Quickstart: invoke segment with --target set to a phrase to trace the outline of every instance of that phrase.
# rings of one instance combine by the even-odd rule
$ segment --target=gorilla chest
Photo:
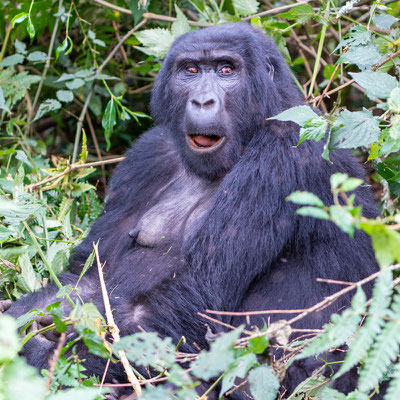
[[[152,200],[148,203],[147,208],[140,218],[135,228],[129,232],[130,236],[135,240],[138,245],[146,247],[154,247],[158,245],[171,244],[171,242],[182,241],[196,225],[196,224],[204,215],[208,209],[210,203],[210,199],[217,188],[219,184],[215,183],[206,182],[182,172],[173,179],[158,191]]]

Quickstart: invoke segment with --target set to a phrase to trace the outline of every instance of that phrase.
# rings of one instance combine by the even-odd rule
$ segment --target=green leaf
[[[137,0],[126,0],[126,3],[131,11],[134,19],[134,25],[136,25],[141,21],[143,13],[147,11],[150,1],[148,0],[141,1]]]
[[[368,156],[368,161],[373,160],[374,160],[379,157],[379,150],[381,149],[381,145],[377,142],[376,143],[372,143],[370,147],[370,152]]]
[[[114,354],[118,355],[119,350],[124,350],[129,360],[138,365],[146,367],[151,366],[157,369],[161,369],[172,366],[175,362],[174,346],[171,338],[168,337],[164,339],[159,338],[157,334],[152,332],[146,333],[140,332],[132,335],[123,337],[119,342],[114,343],[112,347]]]
[[[23,13],[19,13],[13,17],[11,21],[12,27],[16,26],[14,25],[17,24],[18,24],[24,21],[29,15],[29,13],[25,12],[21,12]]]
[[[312,207],[302,207],[295,211],[297,215],[308,216],[320,219],[329,219],[330,217],[328,213],[324,210],[322,208]]]
[[[0,214],[6,218],[6,222],[12,224],[17,224],[27,219],[32,215],[36,215],[43,210],[41,204],[20,204],[16,202],[10,200],[0,199]]]
[[[6,104],[6,103],[3,92],[2,88],[0,86],[0,109],[4,110],[9,113],[12,113]]]
[[[379,141],[379,136],[380,132],[379,125],[379,119],[373,116],[371,111],[365,109],[360,112],[352,112],[345,110],[339,114],[332,127],[331,136],[330,138],[329,149],[348,148],[354,148],[362,146],[368,147],[371,144]]]
[[[348,179],[348,175],[347,174],[339,173],[335,173],[330,177],[331,189],[334,190],[340,186],[342,184]]]
[[[283,13],[278,15],[279,17],[283,17],[290,20],[295,20],[297,23],[302,24],[306,23],[308,20],[315,16],[315,14],[314,10],[310,5],[306,4],[302,4],[291,8],[289,12]]]
[[[27,31],[31,39],[34,38],[35,34],[35,28],[29,15],[27,26]]]
[[[85,263],[81,273],[80,274],[79,279],[81,279],[92,265],[94,261],[95,255],[95,250],[93,250],[87,259]]]
[[[399,88],[400,85],[396,78],[386,73],[381,72],[365,71],[366,72],[354,73],[349,73],[353,78],[360,86],[366,90],[367,95],[371,100],[375,100],[377,98],[383,98],[385,99],[389,97],[393,89]]]
[[[392,374],[390,382],[385,395],[385,400],[398,400],[400,396],[400,368],[398,368],[398,364],[397,364],[393,374]]]
[[[139,41],[143,44],[144,47],[136,47],[140,50],[149,55],[153,55],[160,58],[164,57],[167,53],[174,39],[174,37],[170,31],[166,29],[160,28],[151,29],[145,30],[135,33],[135,35]]]
[[[60,102],[54,99],[48,99],[41,103],[34,119],[33,122],[36,121],[46,114],[46,113],[60,109],[62,106]]]
[[[261,366],[250,371],[248,376],[250,391],[255,400],[275,400],[277,395],[278,390],[280,386],[278,378],[272,368],[268,365],[265,364]]]
[[[114,100],[114,98],[111,98],[106,107],[102,120],[102,126],[104,130],[104,133],[107,145],[106,149],[108,151],[111,145],[110,138],[113,132],[113,128],[116,123],[116,108]]]
[[[346,395],[342,393],[341,393],[335,389],[325,386],[314,396],[313,395],[313,400],[346,400]]]
[[[356,390],[352,392],[347,395],[346,400],[370,400],[370,398],[368,395],[361,393]],[[386,400],[386,397],[385,398]]]
[[[370,44],[365,46],[358,46],[350,47],[348,51],[342,54],[338,61],[344,63],[356,64],[361,70],[370,69],[373,65],[377,65],[383,60],[383,56],[375,45]]]
[[[186,17],[176,4],[175,5],[175,9],[177,17],[177,20],[172,24],[171,29],[174,39],[186,33],[191,31],[190,24],[189,26],[188,20]]]
[[[324,204],[321,199],[312,193],[304,191],[296,191],[287,196],[285,200],[290,201],[297,204],[306,205],[310,205],[320,207],[324,207]]]
[[[37,62],[42,61],[42,62],[47,60],[47,54],[41,51],[35,51],[31,53],[27,56],[28,61],[34,62]]]
[[[45,399],[48,400],[95,400],[99,399],[99,395],[110,392],[110,389],[103,389],[99,390],[99,388],[75,388],[63,390]]]
[[[388,106],[390,110],[396,113],[400,113],[400,87],[396,87],[398,88],[393,89],[391,93],[390,94],[388,101]]]
[[[234,386],[236,378],[245,378],[247,373],[254,365],[258,363],[256,355],[252,353],[247,353],[242,356],[237,358],[231,366],[225,373],[222,380],[221,388],[219,396],[222,397],[225,392],[226,392]]]
[[[18,351],[20,350],[20,346],[18,337],[17,332],[17,325],[15,321],[11,316],[7,315],[0,315],[0,361],[1,363],[9,361],[17,357]]]
[[[80,324],[94,332],[99,332],[99,321],[104,321],[103,317],[100,313],[97,308],[93,303],[88,302],[81,305],[76,305],[70,314],[70,318],[74,321],[74,323]]]
[[[354,222],[352,214],[344,208],[339,206],[334,206],[329,207],[330,216],[332,221],[342,230],[347,233],[351,237],[353,237],[355,228],[354,226]]]
[[[15,55],[8,56],[4,58],[0,64],[1,67],[6,67],[13,66],[18,64],[22,64],[24,60],[24,56],[21,54],[13,54]]]
[[[382,13],[374,15],[373,20],[374,25],[382,29],[389,29],[395,22],[399,21],[399,18],[397,18],[391,15],[385,13]]]
[[[73,45],[72,40],[68,37],[70,36],[66,36],[64,40],[61,45],[57,47],[56,52],[56,60],[58,60],[60,53],[65,52],[65,56],[66,55],[72,51]]]
[[[334,52],[336,52],[339,48],[344,47],[354,47],[368,44],[371,40],[371,31],[367,30],[367,28],[361,25],[357,25],[350,28],[348,32],[335,49]]]
[[[33,269],[31,262],[27,253],[24,253],[18,257],[18,264],[21,269],[21,273],[18,277],[18,286],[26,292],[33,292],[41,287],[41,286],[36,278],[36,275]]]
[[[66,87],[71,90],[77,89],[81,87],[85,84],[85,81],[83,79],[79,78],[75,78],[71,81],[67,81],[66,83]]]
[[[73,101],[73,91],[59,90],[56,92],[56,96],[59,101],[68,103]]]
[[[201,379],[207,380],[223,372],[234,362],[235,356],[235,352],[233,346],[234,342],[239,338],[242,328],[237,329],[226,333],[212,342],[210,352],[202,351],[197,359],[191,365],[193,375]]]
[[[349,178],[341,185],[339,191],[344,192],[352,191],[354,190],[362,184],[365,182],[361,179],[355,178]]]
[[[143,390],[143,395],[139,398],[142,400],[172,400],[176,399],[176,397],[172,391],[172,389],[164,386],[159,385],[154,387],[147,385],[145,390]]]
[[[259,2],[255,0],[232,0],[232,3],[235,9],[235,10],[239,16],[249,16],[257,13],[259,6]]]
[[[269,344],[269,340],[268,336],[264,335],[257,337],[255,337],[249,340],[248,345],[247,344],[248,349],[256,354],[262,354],[268,346]]]
[[[283,121],[292,121],[296,123],[302,127],[306,122],[315,118],[320,118],[309,106],[302,105],[304,106],[298,106],[290,108],[275,116],[268,118],[271,119]]]
[[[325,137],[328,127],[328,122],[324,118],[320,117],[318,118],[314,118],[304,123],[300,130],[300,134],[299,141],[297,146],[301,144],[304,140],[312,140],[318,142]]]
[[[14,43],[14,46],[18,54],[26,55],[27,54],[26,45],[24,42],[20,42],[17,38]]]
[[[389,134],[392,139],[396,141],[400,140],[400,115],[393,115],[390,120],[391,126],[389,130]]]

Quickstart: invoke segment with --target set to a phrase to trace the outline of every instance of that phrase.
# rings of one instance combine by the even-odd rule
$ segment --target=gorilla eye
[[[231,66],[223,66],[219,71],[220,73],[225,74],[231,74],[233,71],[233,67]]]
[[[187,68],[185,69],[187,73],[196,74],[199,72],[197,67],[195,66],[187,66],[189,67],[185,67]]]

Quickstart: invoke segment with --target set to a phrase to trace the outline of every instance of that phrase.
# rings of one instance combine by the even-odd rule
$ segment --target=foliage
[[[105,398],[96,378],[87,376],[76,352],[77,339],[82,339],[90,352],[115,362],[123,349],[133,366],[150,367],[156,380],[166,380],[173,385],[154,385],[143,377],[143,399],[197,399],[195,388],[200,381],[209,380],[205,395],[216,388],[221,395],[244,387],[256,399],[273,399],[277,397],[279,382],[292,359],[314,356],[322,359],[322,354],[337,346],[347,345],[346,356],[335,374],[324,376],[321,371],[332,366],[327,362],[299,386],[289,399],[367,399],[385,378],[392,377],[384,400],[398,399],[400,392],[400,376],[398,364],[400,295],[396,286],[400,258],[399,207],[400,185],[400,32],[398,3],[326,0],[304,4],[272,1],[273,10],[256,0],[188,0],[163,2],[155,0],[116,0],[111,3],[38,0],[22,0],[16,3],[5,1],[0,6],[0,286],[2,299],[15,300],[54,281],[59,285],[58,302],[33,311],[15,320],[0,315],[0,398],[73,400]],[[303,141],[324,141],[323,157],[329,162],[330,152],[345,148],[354,150],[369,161],[373,170],[369,177],[374,186],[383,216],[375,220],[364,218],[352,192],[364,182],[341,173],[331,177],[332,205],[326,205],[312,193],[295,192],[287,200],[300,205],[296,214],[331,221],[352,237],[360,229],[370,235],[381,271],[377,276],[372,298],[368,301],[359,284],[350,309],[332,317],[331,322],[313,339],[287,343],[291,328],[285,320],[260,330],[245,331],[242,327],[211,339],[210,350],[194,355],[179,353],[179,345],[150,333],[138,333],[111,344],[108,338],[109,328],[95,306],[79,299],[79,284],[62,286],[56,275],[66,269],[71,251],[85,236],[91,224],[101,213],[110,156],[121,154],[131,140],[148,127],[148,94],[165,55],[174,39],[197,27],[246,20],[272,37],[292,68],[296,81],[314,110],[306,105],[287,110],[274,118],[293,121],[301,127],[297,151],[301,152]],[[62,333],[71,328],[76,335],[65,341],[53,367],[43,371],[44,379],[18,355],[18,351],[35,336],[55,329]],[[328,385],[355,366],[360,370],[357,390],[347,395],[339,393]],[[271,361],[270,352],[278,344],[291,348],[286,362]],[[51,315],[54,319],[51,325],[37,330],[34,320]],[[81,278],[93,264],[95,256],[93,252],[84,266]]]

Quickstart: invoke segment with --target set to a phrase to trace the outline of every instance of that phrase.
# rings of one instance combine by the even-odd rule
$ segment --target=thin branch
[[[93,242],[93,245],[95,252],[100,282],[105,310],[106,317],[110,332],[114,340],[114,343],[118,342],[120,339],[119,329],[114,320],[110,303],[105,283],[102,269],[103,267],[100,261],[98,250],[98,245]],[[139,380],[134,373],[127,358],[126,354],[123,350],[119,350],[118,354],[128,379],[132,385],[133,388],[138,397],[141,397],[142,391]]]
[[[109,159],[89,163],[79,164],[74,164],[69,166],[62,172],[56,175],[47,178],[37,183],[25,186],[26,190],[30,191],[45,184],[53,181],[76,170],[83,168],[95,167],[107,164],[117,163],[123,161],[126,157],[119,157],[115,158]]]
[[[58,341],[57,346],[54,352],[53,358],[49,361],[49,371],[46,382],[46,388],[48,392],[49,393],[56,366],[61,353],[63,347],[66,341],[66,333],[62,332]]]

